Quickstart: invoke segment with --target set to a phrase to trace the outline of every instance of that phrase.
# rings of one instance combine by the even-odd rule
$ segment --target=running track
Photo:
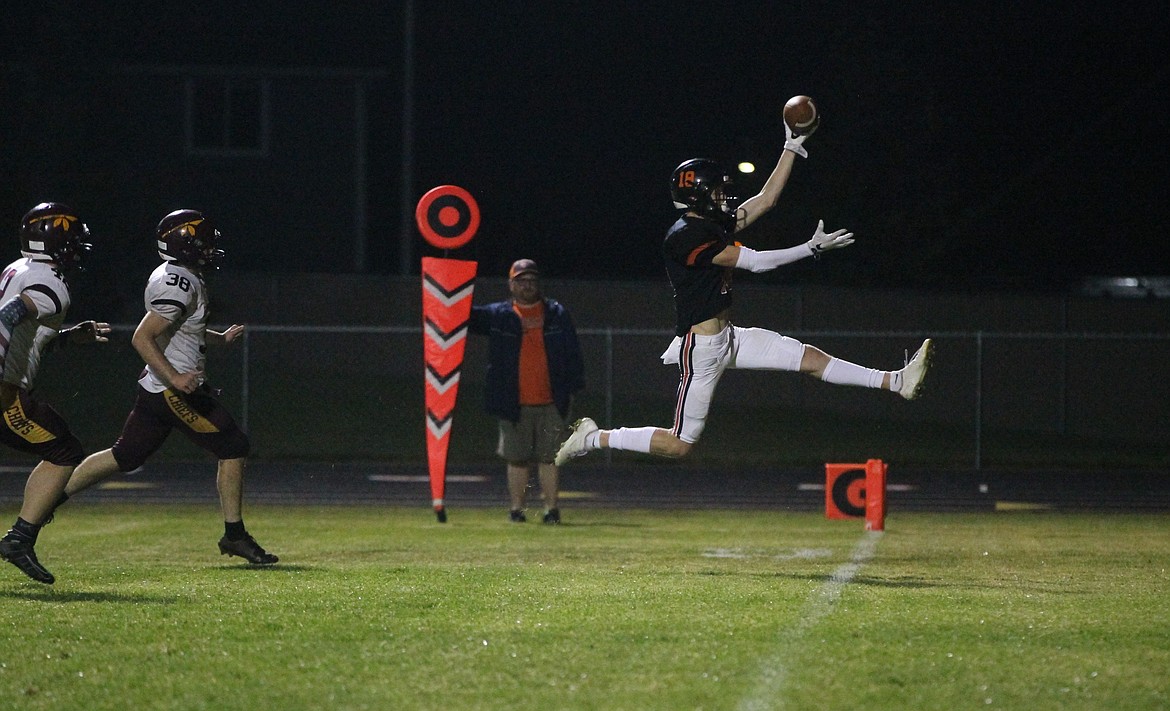
[[[1015,510],[1170,511],[1170,477],[1158,470],[1124,471],[1105,470],[1043,471],[904,470],[893,463],[889,464],[887,504],[888,511],[982,511]],[[824,510],[824,467],[776,470],[759,469],[713,470],[670,463],[625,463],[608,468],[600,461],[572,463],[561,471],[562,513],[569,519],[573,508],[708,508],[807,511]],[[430,507],[430,492],[425,466],[413,465],[252,462],[246,479],[246,504],[366,504]],[[113,478],[77,497],[77,502],[216,503],[214,462],[149,464],[138,472]],[[446,488],[447,509],[454,516],[460,507],[508,507],[503,465],[449,466]],[[30,463],[0,463],[0,504],[18,506]],[[530,508],[540,507],[535,490],[530,497]]]

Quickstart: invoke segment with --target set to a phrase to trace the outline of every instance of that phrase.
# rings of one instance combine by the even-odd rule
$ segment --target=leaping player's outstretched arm
[[[719,266],[740,268],[754,272],[764,272],[809,257],[819,257],[821,252],[851,245],[854,241],[853,233],[843,229],[828,233],[824,232],[824,223],[821,219],[813,236],[808,242],[791,247],[782,249],[759,251],[737,245],[729,245],[712,259],[712,263]]]
[[[784,150],[760,192],[743,203],[737,211],[736,231],[746,227],[775,206],[780,194],[787,182],[792,170],[796,156],[808,157],[808,153],[803,144],[819,125],[819,115],[813,125],[797,132],[790,128],[787,123],[782,122],[785,141]]]
[[[818,225],[813,237],[806,243],[785,249],[759,251],[736,245],[729,245],[711,261],[718,266],[733,267],[758,272],[768,271],[810,256],[817,257],[823,251],[847,246],[853,243],[853,234],[844,229],[825,234],[823,220]],[[737,210],[736,231],[745,228],[776,205],[780,195],[790,176],[797,154],[807,158],[807,152],[802,145],[816,128],[816,124],[801,133],[795,132],[784,123],[785,148],[760,192],[743,203]]]
[[[795,160],[795,152],[784,150],[760,192],[745,201],[739,206],[737,213],[736,232],[746,227],[775,206],[784,187],[789,179]]]

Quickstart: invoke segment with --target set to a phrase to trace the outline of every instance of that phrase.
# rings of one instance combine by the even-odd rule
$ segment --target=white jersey
[[[145,308],[170,321],[172,325],[157,338],[156,342],[172,366],[180,373],[203,371],[205,363],[205,336],[209,316],[207,289],[202,277],[189,269],[174,262],[165,262],[152,272],[145,290]],[[148,365],[139,381],[143,388],[152,393],[163,392],[170,385]]]
[[[13,332],[4,363],[4,380],[30,390],[38,370],[42,353],[49,342],[56,336],[62,325],[71,302],[69,289],[60,270],[51,263],[22,258],[8,265],[0,277],[0,304],[15,296],[23,293],[31,299],[37,310],[37,319],[25,318]]]

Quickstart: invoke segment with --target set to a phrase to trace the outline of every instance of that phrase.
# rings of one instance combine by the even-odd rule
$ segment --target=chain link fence
[[[962,469],[1072,467],[1155,468],[1170,465],[1165,426],[1170,420],[1170,385],[1163,376],[1170,361],[1170,334],[985,332],[873,332],[825,330],[788,333],[843,359],[882,369],[895,369],[928,335],[936,341],[936,355],[923,398],[909,403],[887,392],[829,385],[800,374],[730,370],[719,383],[707,430],[686,466],[718,468],[797,465],[878,457],[905,466]],[[230,347],[209,349],[208,377],[252,436],[254,457],[272,461],[378,461],[425,464],[422,333],[417,327],[250,326],[242,340]],[[591,415],[602,426],[671,426],[677,369],[657,359],[673,337],[668,330],[585,328],[578,330],[585,355],[587,388],[575,401],[573,416]],[[112,343],[61,351],[49,357],[37,392],[63,414],[90,450],[112,444],[132,403],[141,362],[127,341],[133,325],[118,325]],[[495,461],[496,423],[481,410],[487,339],[471,336],[467,343],[449,455],[451,464]],[[176,435],[159,456],[170,459],[196,459],[207,456]]]

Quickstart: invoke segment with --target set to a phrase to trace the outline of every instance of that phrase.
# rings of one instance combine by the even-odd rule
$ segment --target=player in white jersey
[[[224,254],[217,246],[220,235],[210,220],[198,211],[186,209],[171,212],[159,224],[156,231],[159,255],[165,260],[151,275],[145,290],[146,314],[134,332],[132,343],[147,365],[140,377],[136,402],[112,448],[90,455],[76,468],[65,489],[64,500],[114,474],[136,469],[161,447],[169,433],[176,428],[198,446],[214,454],[218,460],[217,484],[226,530],[218,545],[221,554],[238,556],[257,566],[277,563],[278,557],[265,551],[246,530],[242,516],[243,478],[250,442],[206,383],[204,373],[206,344],[229,344],[243,333],[243,325],[233,325],[222,333],[208,329],[208,300],[205,273],[214,269]]]
[[[33,549],[41,528],[48,520],[70,476],[85,455],[80,442],[54,408],[42,402],[31,393],[43,354],[52,349],[83,342],[108,341],[109,324],[89,321],[61,330],[71,299],[64,272],[77,265],[90,247],[88,230],[75,211],[63,204],[50,202],[37,205],[22,218],[20,237],[23,257],[9,264],[0,275],[0,407],[3,411],[3,421],[0,425],[0,441],[13,449],[41,457],[27,480],[21,510],[12,528],[0,541],[0,555],[34,580],[51,585],[56,578],[40,563]]]

